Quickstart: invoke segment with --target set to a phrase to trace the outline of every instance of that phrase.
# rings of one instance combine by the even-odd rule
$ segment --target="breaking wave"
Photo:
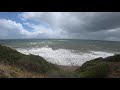
[[[60,65],[71,66],[71,65],[76,66],[80,66],[85,62],[90,60],[93,59],[100,57],[104,57],[102,58],[107,57],[115,54],[113,53],[106,52],[96,51],[92,51],[85,53],[80,52],[78,53],[72,52],[75,50],[63,49],[55,49],[55,50],[49,47],[44,47],[40,48],[36,48],[26,49],[18,48],[17,50],[22,53],[25,54],[32,54],[41,56],[47,60],[49,62]]]

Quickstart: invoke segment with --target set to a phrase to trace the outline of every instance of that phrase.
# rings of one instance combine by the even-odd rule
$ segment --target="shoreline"
[[[0,51],[1,49],[0,56],[0,61],[1,65],[0,70],[0,78],[4,78],[17,77],[15,78],[22,77],[26,77],[24,78],[31,77],[36,77],[59,78],[107,78],[111,77],[115,78],[120,77],[120,54],[115,54],[114,56],[110,56],[105,58],[100,57],[100,58],[93,59],[84,63],[80,66],[69,66],[53,64],[48,62],[43,58],[41,56],[31,55],[33,54],[27,55],[23,54],[14,49],[12,49],[8,47],[0,45]]]

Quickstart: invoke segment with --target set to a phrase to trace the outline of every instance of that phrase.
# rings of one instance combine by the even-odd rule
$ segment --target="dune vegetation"
[[[41,57],[40,56],[30,55],[25,55],[20,53],[15,50],[5,46],[1,46],[0,44],[0,64],[4,66],[8,66],[9,68],[9,66],[19,68],[19,70],[24,71],[26,71],[32,73],[36,73],[42,75],[40,74],[44,75],[43,74],[47,77],[46,73],[54,71],[59,71],[59,68],[55,65],[51,63],[48,62]],[[8,71],[10,71],[9,69]]]
[[[79,77],[84,78],[119,78],[120,76],[120,55],[113,55],[115,56],[111,56],[106,58],[99,58],[85,62],[81,67],[76,70],[77,73],[79,73]]]
[[[33,55],[26,55],[22,54],[19,52],[15,50],[5,46],[0,45],[0,78],[119,78],[120,76],[120,55],[116,55],[105,58],[99,58],[85,62],[84,64],[73,71],[69,71],[61,69],[59,66],[48,62],[43,58],[39,56]]]

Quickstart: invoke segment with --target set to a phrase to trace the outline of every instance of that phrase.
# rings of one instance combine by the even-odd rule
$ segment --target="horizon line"
[[[1,40],[31,40],[29,39],[34,40],[87,40],[100,41],[109,41],[116,42],[120,42],[120,41],[110,40],[105,40],[93,39],[67,39],[55,38],[40,38],[42,39],[38,38],[18,38],[20,39],[15,38],[13,39],[0,39]]]

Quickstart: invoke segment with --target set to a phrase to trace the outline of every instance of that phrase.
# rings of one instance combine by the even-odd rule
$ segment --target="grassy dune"
[[[79,75],[79,77],[84,78],[120,78],[120,55],[113,55],[115,56],[111,56],[106,58],[99,58],[89,61],[85,62],[81,67],[76,70],[76,71]]]
[[[7,64],[1,63],[0,64],[0,78],[43,78],[48,77],[44,74],[40,74],[31,72],[29,72],[26,70],[22,70],[19,68],[15,66]]]
[[[15,50],[8,47],[2,46],[0,44],[0,63],[4,66],[9,67],[9,66],[13,67],[13,66],[20,69],[22,71],[26,71],[32,73],[42,74],[46,75],[48,72],[59,71],[60,69],[55,65],[46,61],[47,60],[43,60],[45,59],[39,56],[31,55],[25,55],[20,53]]]
[[[120,55],[115,55],[110,57],[104,58],[99,58],[85,62],[82,66],[78,67],[77,68],[77,69],[70,67],[54,65],[54,64],[48,62],[43,58],[39,56],[33,55],[25,55],[20,53],[15,50],[5,46],[0,45],[0,78],[120,78]]]

